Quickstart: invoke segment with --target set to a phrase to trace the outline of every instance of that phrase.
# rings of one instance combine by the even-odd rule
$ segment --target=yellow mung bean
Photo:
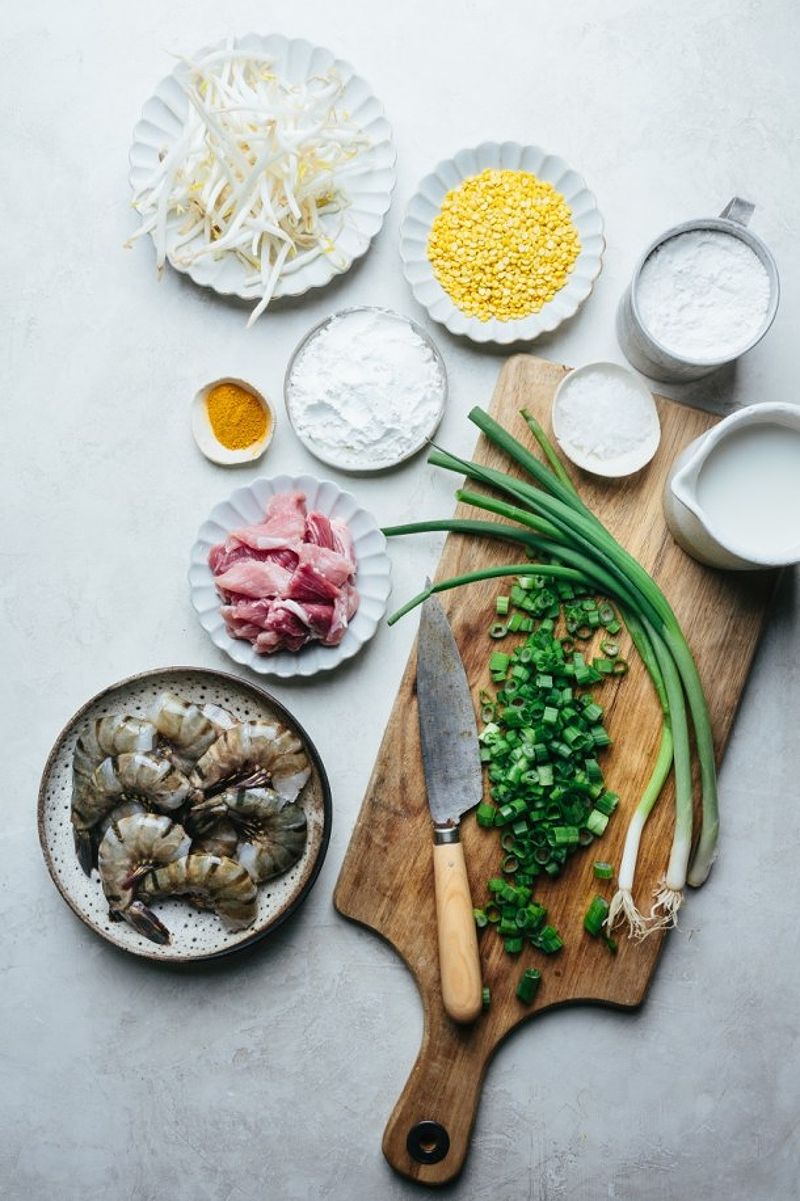
[[[565,284],[582,248],[566,199],[551,184],[524,170],[489,169],[466,179],[447,193],[431,228],[426,251],[438,281],[461,311],[485,321],[493,317],[503,321],[514,320],[539,311]]]

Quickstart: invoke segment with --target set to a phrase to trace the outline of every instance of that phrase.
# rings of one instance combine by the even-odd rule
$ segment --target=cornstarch
[[[658,343],[676,356],[709,363],[734,358],[756,337],[762,328],[768,311],[771,296],[769,276],[758,256],[744,241],[723,231],[696,229],[672,237],[656,249],[645,261],[636,286],[636,299],[643,324]]]
[[[445,390],[445,377],[431,348],[403,316],[373,310],[356,310],[334,316],[301,350],[291,370],[287,386],[287,408],[296,433],[312,452],[345,468],[371,470],[394,465],[413,452],[432,433],[441,415]]]

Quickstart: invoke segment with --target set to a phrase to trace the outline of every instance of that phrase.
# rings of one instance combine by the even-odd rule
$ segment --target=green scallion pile
[[[496,613],[505,620],[493,624],[489,635],[497,640],[520,632],[528,637],[512,651],[494,650],[488,663],[496,694],[481,693],[481,759],[487,769],[491,800],[480,803],[475,814],[479,826],[498,830],[503,856],[499,875],[488,881],[489,901],[474,911],[477,926],[497,929],[509,954],[518,954],[527,942],[549,955],[563,946],[559,932],[545,924],[547,911],[533,896],[538,876],[558,876],[570,855],[602,836],[620,798],[606,788],[598,756],[612,741],[603,724],[604,709],[586,689],[610,676],[624,676],[628,664],[619,657],[619,646],[605,636],[599,644],[605,653],[589,662],[576,644],[593,638],[598,629],[615,635],[622,629],[612,606],[588,596],[588,588],[565,581],[548,581],[545,576],[520,575],[508,594],[496,598]],[[563,609],[566,636],[557,631]]]
[[[583,502],[555,450],[536,419],[524,409],[522,415],[544,455],[545,463],[479,407],[469,417],[494,445],[526,473],[524,479],[462,459],[436,448],[428,461],[489,487],[496,496],[460,489],[456,496],[463,502],[503,518],[503,522],[449,519],[386,528],[386,536],[446,530],[518,542],[530,561],[505,567],[492,567],[430,586],[389,618],[391,624],[426,599],[427,595],[479,580],[503,576],[534,577],[556,586],[560,583],[615,602],[654,685],[663,713],[661,741],[650,778],[629,824],[615,894],[603,924],[610,931],[620,919],[628,922],[629,933],[639,935],[675,922],[687,882],[696,887],[706,880],[715,856],[719,829],[715,759],[709,712],[695,663],[679,624],[664,594],[643,567],[623,548]],[[644,825],[672,769],[675,777],[676,814],[674,838],[670,856],[648,917],[642,915],[633,900],[636,861]],[[702,793],[702,819],[697,845],[690,863],[693,828],[690,726],[693,731]],[[615,633],[609,625],[605,630],[610,642]],[[610,650],[603,657],[614,663]]]

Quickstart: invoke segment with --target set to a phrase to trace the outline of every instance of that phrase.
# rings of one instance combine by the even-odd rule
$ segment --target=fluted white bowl
[[[404,274],[417,301],[426,308],[430,316],[455,334],[465,336],[477,342],[511,343],[520,340],[532,340],[574,315],[590,294],[601,268],[604,248],[603,221],[594,196],[588,189],[583,178],[562,159],[535,146],[525,146],[512,142],[486,142],[474,148],[462,149],[451,159],[439,163],[434,172],[424,178],[408,206],[401,228],[400,250]],[[467,178],[486,170],[500,168],[526,171],[551,184],[564,196],[572,211],[572,220],[580,236],[581,251],[563,288],[537,312],[516,320],[502,321],[495,318],[483,321],[460,310],[436,278],[427,253],[427,244],[432,224],[447,193]]]
[[[361,156],[362,170],[348,175],[349,206],[341,213],[321,215],[320,222],[335,244],[336,255],[323,254],[294,268],[290,262],[282,271],[274,291],[274,297],[299,296],[310,289],[328,284],[333,278],[347,271],[367,250],[372,239],[381,228],[395,182],[395,152],[390,127],[383,113],[383,108],[364,79],[356,75],[352,66],[328,50],[301,39],[290,39],[278,34],[266,36],[253,33],[198,50],[196,58],[229,44],[235,49],[274,56],[276,73],[290,83],[298,83],[309,76],[335,66],[344,84],[343,100],[352,121],[368,135],[371,145]],[[181,63],[159,83],[153,96],[147,101],[134,131],[130,157],[130,183],[135,190],[148,179],[180,135],[189,106],[181,82],[188,69]],[[184,218],[174,214],[167,221],[167,259],[174,268],[189,275],[197,283],[224,295],[233,295],[256,302],[262,295],[260,283],[244,283],[251,271],[231,252],[212,259],[209,255],[186,267],[173,259],[173,247]]]
[[[358,653],[373,636],[385,612],[391,589],[391,565],[386,549],[386,540],[372,516],[360,506],[354,496],[341,490],[336,484],[309,476],[281,476],[257,479],[249,486],[236,489],[228,499],[217,505],[201,527],[191,553],[189,576],[192,603],[204,628],[214,644],[234,661],[260,674],[283,678],[306,677],[335,668]],[[208,558],[211,547],[224,540],[231,530],[262,521],[271,496],[288,491],[304,492],[308,511],[315,510],[346,523],[352,533],[357,569],[355,583],[359,593],[359,606],[339,646],[327,647],[317,642],[309,643],[298,652],[280,651],[271,655],[259,654],[249,641],[232,638],[226,629]]]

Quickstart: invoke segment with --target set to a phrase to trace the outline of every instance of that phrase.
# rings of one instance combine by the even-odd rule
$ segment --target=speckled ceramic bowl
[[[122,950],[161,962],[182,963],[220,956],[248,945],[270,933],[296,910],[308,894],[320,871],[327,850],[331,823],[331,796],[327,777],[317,750],[295,718],[263,689],[226,673],[189,667],[172,667],[143,673],[115,683],[88,701],[69,721],[50,752],[41,780],[38,804],[39,841],[53,882],[70,908],[93,932]],[[184,898],[150,902],[150,906],[171,932],[171,943],[163,947],[145,938],[125,922],[111,921],[96,867],[88,878],[77,861],[70,818],[73,756],[77,739],[96,718],[113,713],[127,713],[139,717],[165,688],[199,704],[213,703],[228,709],[240,720],[277,719],[301,738],[313,771],[299,798],[308,820],[308,836],[302,857],[289,871],[259,886],[257,919],[250,929],[228,932],[214,913],[194,909]]]
[[[418,302],[426,308],[431,317],[455,334],[465,336],[476,342],[506,344],[521,340],[532,340],[572,317],[590,294],[601,268],[604,248],[603,221],[594,197],[581,177],[562,159],[535,146],[525,146],[512,142],[499,143],[487,142],[473,148],[460,150],[452,159],[439,163],[434,172],[423,179],[409,204],[401,229],[400,252],[405,276]],[[581,239],[581,252],[564,287],[537,312],[514,321],[482,320],[459,309],[437,280],[427,254],[427,245],[431,227],[446,194],[464,180],[485,170],[498,168],[531,172],[541,180],[551,183],[564,197],[572,209],[572,219]]]

